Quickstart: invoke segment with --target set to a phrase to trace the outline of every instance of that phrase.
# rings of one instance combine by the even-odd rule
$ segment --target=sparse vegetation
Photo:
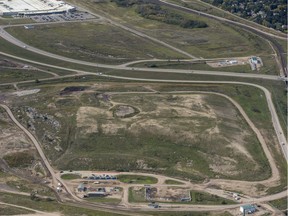
[[[32,151],[24,151],[22,152],[17,152],[8,154],[3,157],[3,158],[7,163],[10,167],[18,167],[18,168],[22,167],[27,167],[31,165],[35,158],[34,159],[33,153],[30,152]]]
[[[213,177],[250,179],[255,177],[264,179],[270,175],[269,168],[264,154],[259,154],[262,150],[257,140],[250,135],[243,139],[243,143],[251,143],[244,146],[260,165],[254,177],[244,174],[249,173],[248,169],[255,166],[247,166],[246,154],[242,154],[236,151],[230,152],[225,149],[225,145],[230,143],[220,138],[224,136],[231,141],[240,130],[247,130],[247,126],[238,116],[235,122],[222,117],[224,123],[218,124],[211,118],[192,115],[188,116],[180,114],[184,108],[179,107],[185,98],[196,97],[191,95],[181,96],[164,94],[158,95],[140,95],[133,94],[117,95],[113,94],[112,99],[101,93],[94,94],[89,86],[89,93],[83,91],[61,96],[61,100],[56,97],[52,100],[41,96],[48,94],[58,95],[63,88],[63,84],[55,85],[52,90],[45,83],[37,95],[38,102],[36,106],[32,99],[25,105],[35,107],[41,113],[51,112],[52,116],[57,110],[61,113],[65,110],[66,118],[57,117],[57,121],[61,121],[61,128],[57,136],[64,137],[59,144],[61,151],[56,151],[52,148],[44,150],[50,157],[57,159],[62,155],[61,160],[54,160],[60,169],[71,169],[76,170],[89,169],[127,171],[138,170],[149,170],[168,175],[200,181],[207,177]],[[127,104],[141,110],[139,114],[131,118],[114,118],[111,107],[113,103],[120,104]],[[205,95],[205,105],[217,110],[228,109],[230,113],[235,108],[220,97]],[[221,157],[231,157],[238,162],[230,168],[238,172],[226,174],[216,169],[226,163]],[[233,88],[212,87],[204,87],[195,86],[194,90],[211,90],[235,92]],[[208,135],[199,135],[209,131],[217,125],[221,135],[207,139]],[[120,86],[107,84],[105,88],[102,87],[96,91],[119,91]],[[36,121],[37,127],[55,133],[53,128],[42,121]],[[263,109],[264,105],[255,99],[255,107],[260,111],[259,116],[265,115]],[[203,108],[190,104],[195,112],[204,112]],[[215,154],[219,156],[216,167],[211,168]],[[54,103],[56,108],[48,111],[46,105]],[[202,123],[197,127],[189,122],[194,120]],[[189,139],[188,132],[198,134],[193,139]],[[155,126],[146,129],[146,120],[151,126],[150,120]],[[44,139],[43,145],[52,146],[50,141]],[[43,131],[37,130],[38,136],[43,137]],[[196,175],[192,170],[199,170],[200,175]],[[25,112],[22,121],[28,121]],[[66,155],[65,152],[69,149],[73,154]],[[166,108],[156,108],[165,103]],[[142,124],[133,124],[142,119]],[[251,98],[255,96],[249,90]],[[133,85],[127,89],[133,90]],[[163,91],[158,86],[156,90]],[[166,128],[171,131],[165,133]],[[206,156],[213,153],[213,157]],[[139,90],[139,84],[135,90]],[[215,148],[216,142],[219,147]],[[81,109],[78,108],[81,102]],[[197,151],[194,150],[197,145]]]
[[[13,179],[14,180],[10,180],[6,181],[6,184],[10,187],[22,192],[31,193],[32,191],[37,192],[37,194],[45,196],[48,196],[52,198],[54,197],[54,193],[52,189],[46,186],[41,185],[37,183],[32,183],[26,180],[16,178],[15,176]]]
[[[129,195],[128,200],[130,203],[137,202],[147,202],[147,200],[145,198],[145,189],[144,187],[138,188],[140,187],[134,188],[136,187],[130,187],[129,190]]]
[[[51,77],[53,75],[38,71],[34,70],[16,69],[11,69],[1,68],[0,66],[0,83],[4,83],[15,82],[19,81],[32,80],[36,78],[38,79]]]
[[[287,197],[284,197],[284,198],[276,200],[271,201],[270,204],[274,205],[273,206],[287,214]]]
[[[120,203],[121,201],[120,199],[114,198],[104,197],[106,198],[100,197],[96,197],[98,198],[88,198],[87,201],[100,203],[111,204],[115,204],[115,205]]]
[[[35,212],[31,211],[24,209],[13,207],[6,205],[2,205],[1,203],[0,209],[1,215],[19,215],[32,214]]]
[[[120,181],[124,183],[135,184],[155,184],[159,181],[155,178],[150,176],[133,175],[119,175],[118,174],[117,179]]]

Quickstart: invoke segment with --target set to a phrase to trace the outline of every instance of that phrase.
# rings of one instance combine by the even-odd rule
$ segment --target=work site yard
[[[101,170],[130,171],[134,170],[154,172],[191,179],[197,181],[209,178],[248,179],[264,179],[269,177],[270,170],[258,140],[241,115],[231,102],[222,96],[204,92],[176,93],[168,93],[154,94],[149,86],[130,84],[94,83],[96,84],[69,86],[65,84],[54,85],[53,89],[48,85],[38,86],[38,93],[20,96],[15,95],[11,97],[14,104],[14,110],[18,115],[19,120],[32,132],[36,134],[52,163],[60,169],[85,170]],[[17,98],[21,97],[21,101]]]

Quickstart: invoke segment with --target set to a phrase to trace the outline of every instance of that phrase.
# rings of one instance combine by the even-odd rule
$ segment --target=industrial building
[[[59,13],[63,13],[73,11],[77,10],[76,9],[75,7],[68,4],[60,0],[0,0],[0,16],[24,16],[41,15],[54,14]]]
[[[244,214],[251,214],[255,212],[256,212],[256,207],[253,205],[242,205],[244,206],[240,206],[240,212]]]

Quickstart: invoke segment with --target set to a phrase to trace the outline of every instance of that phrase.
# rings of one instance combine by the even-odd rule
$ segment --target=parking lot
[[[34,15],[29,17],[36,22],[56,22],[71,21],[82,20],[95,19],[96,17],[91,14],[87,12],[86,12],[74,11],[76,12],[72,12],[60,14],[41,15]]]

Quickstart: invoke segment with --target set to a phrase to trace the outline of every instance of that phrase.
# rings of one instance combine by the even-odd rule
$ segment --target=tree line
[[[282,31],[287,31],[287,0],[276,0],[278,1],[265,0],[212,0],[212,4],[225,10],[240,16],[247,19],[254,21],[267,27],[276,29]],[[203,0],[206,1],[208,0]]]
[[[140,0],[110,0],[117,4],[117,6],[122,7],[131,7],[135,5],[136,5],[135,10],[138,14],[145,18],[162,22],[173,25],[177,25],[183,28],[204,28],[209,26],[204,22],[202,21],[188,19],[181,15],[173,12],[167,9],[162,8],[161,6],[156,4],[150,3]]]

